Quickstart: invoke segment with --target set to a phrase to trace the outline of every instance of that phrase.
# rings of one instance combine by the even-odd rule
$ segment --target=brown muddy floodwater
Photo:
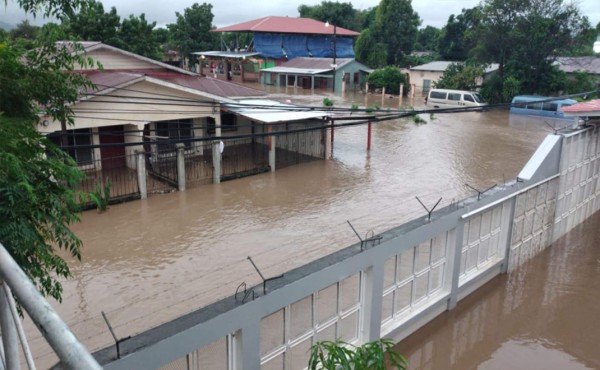
[[[596,214],[539,255],[519,267],[515,272],[497,278],[460,303],[455,310],[445,313],[397,345],[395,349],[409,360],[409,370],[467,370],[471,369],[488,370],[529,370],[533,369],[556,370],[573,370],[600,369],[600,332],[597,318],[600,306],[600,247],[600,232],[598,228],[600,213]]]
[[[276,275],[356,242],[356,238],[345,220],[349,220],[362,235],[370,230],[378,233],[422,215],[424,211],[414,197],[418,196],[429,206],[443,196],[442,206],[472,193],[465,184],[482,189],[516,176],[550,129],[545,124],[510,121],[507,111],[491,111],[483,113],[438,114],[427,124],[418,126],[408,119],[374,123],[372,151],[366,152],[367,126],[336,129],[333,159],[292,166],[278,171],[212,185],[208,185],[113,206],[106,213],[84,212],[81,223],[72,227],[83,242],[83,258],[81,262],[71,262],[74,278],[64,283],[63,304],[54,304],[60,315],[91,352],[113,343],[100,312],[106,313],[119,338],[135,334],[232,294],[242,281],[252,286],[260,281],[246,257],[250,255],[266,276]],[[289,96],[284,91],[274,94],[275,99],[320,106],[323,95]],[[398,99],[386,99],[383,105],[380,98],[371,96],[368,105],[398,107]],[[343,99],[335,97],[336,106],[355,102],[364,107],[364,96],[358,95]],[[44,346],[42,351],[35,352],[41,365],[52,361],[51,351]],[[43,346],[38,333],[32,333],[36,338],[33,347]]]

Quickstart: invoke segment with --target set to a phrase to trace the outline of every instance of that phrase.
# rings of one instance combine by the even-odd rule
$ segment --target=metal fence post
[[[177,169],[178,191],[185,191],[186,187],[185,159],[185,152],[184,154],[185,146],[183,143],[176,143],[177,155]]]
[[[146,162],[145,160],[146,154],[144,151],[140,151],[136,150],[135,152],[137,161],[136,165],[137,169],[138,189],[139,187],[140,195],[141,199],[147,199],[147,183],[146,166]]]
[[[0,277],[7,283],[22,305],[60,359],[65,368],[83,370],[101,370],[102,368],[64,323],[48,302],[42,296],[30,280],[20,268],[5,248],[0,243]]]
[[[9,301],[5,293],[4,286],[0,291],[0,324],[2,332],[2,341],[5,357],[6,370],[19,370],[20,368],[19,350],[16,327],[12,317]],[[2,284],[6,284],[3,281]]]

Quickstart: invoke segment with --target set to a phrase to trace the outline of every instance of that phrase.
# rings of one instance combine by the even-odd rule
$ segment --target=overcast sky
[[[213,4],[214,23],[218,28],[271,15],[297,17],[298,13],[297,9],[300,4],[313,5],[320,4],[322,0],[223,0],[215,1],[171,0],[102,0],[106,12],[114,5],[122,19],[130,14],[139,15],[145,12],[147,21],[156,21],[160,27],[175,21],[175,12],[183,13],[184,9],[191,6],[195,2],[201,3],[208,2]],[[478,4],[480,0],[412,0],[413,7],[418,13],[423,21],[422,26],[431,25],[437,27],[444,26],[450,14],[459,14],[463,8],[470,8]],[[8,5],[0,11],[0,21],[12,24],[17,24],[25,18],[25,13],[16,6],[15,0],[8,0]],[[583,13],[589,17],[593,27],[600,21],[600,2],[596,0],[580,0],[574,2],[578,4]],[[351,2],[356,9],[367,9],[378,4],[380,0],[356,0]],[[29,18],[31,22],[40,25],[44,20],[33,20]]]

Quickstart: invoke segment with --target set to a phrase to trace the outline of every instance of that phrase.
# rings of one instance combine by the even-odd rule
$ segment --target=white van
[[[470,107],[485,106],[487,104],[477,92],[459,90],[443,89],[431,89],[425,99],[426,105],[432,106],[435,108]]]

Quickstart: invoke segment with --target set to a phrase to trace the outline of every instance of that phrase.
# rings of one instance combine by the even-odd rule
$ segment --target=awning
[[[223,105],[226,109],[237,114],[258,122],[267,123],[290,122],[329,117],[331,113],[323,111],[316,111],[311,108],[302,107],[286,104],[271,100],[256,100],[240,100],[239,104],[229,103]]]
[[[203,52],[192,52],[191,55],[197,55],[207,57],[214,57],[229,58],[244,59],[253,56],[259,55],[261,53],[253,52],[239,52],[219,51],[207,51]]]
[[[329,69],[309,69],[301,68],[287,67],[277,66],[279,67],[274,67],[263,69],[262,68],[261,72],[270,73],[292,74],[299,75],[315,75],[319,74],[333,71],[333,68]]]

